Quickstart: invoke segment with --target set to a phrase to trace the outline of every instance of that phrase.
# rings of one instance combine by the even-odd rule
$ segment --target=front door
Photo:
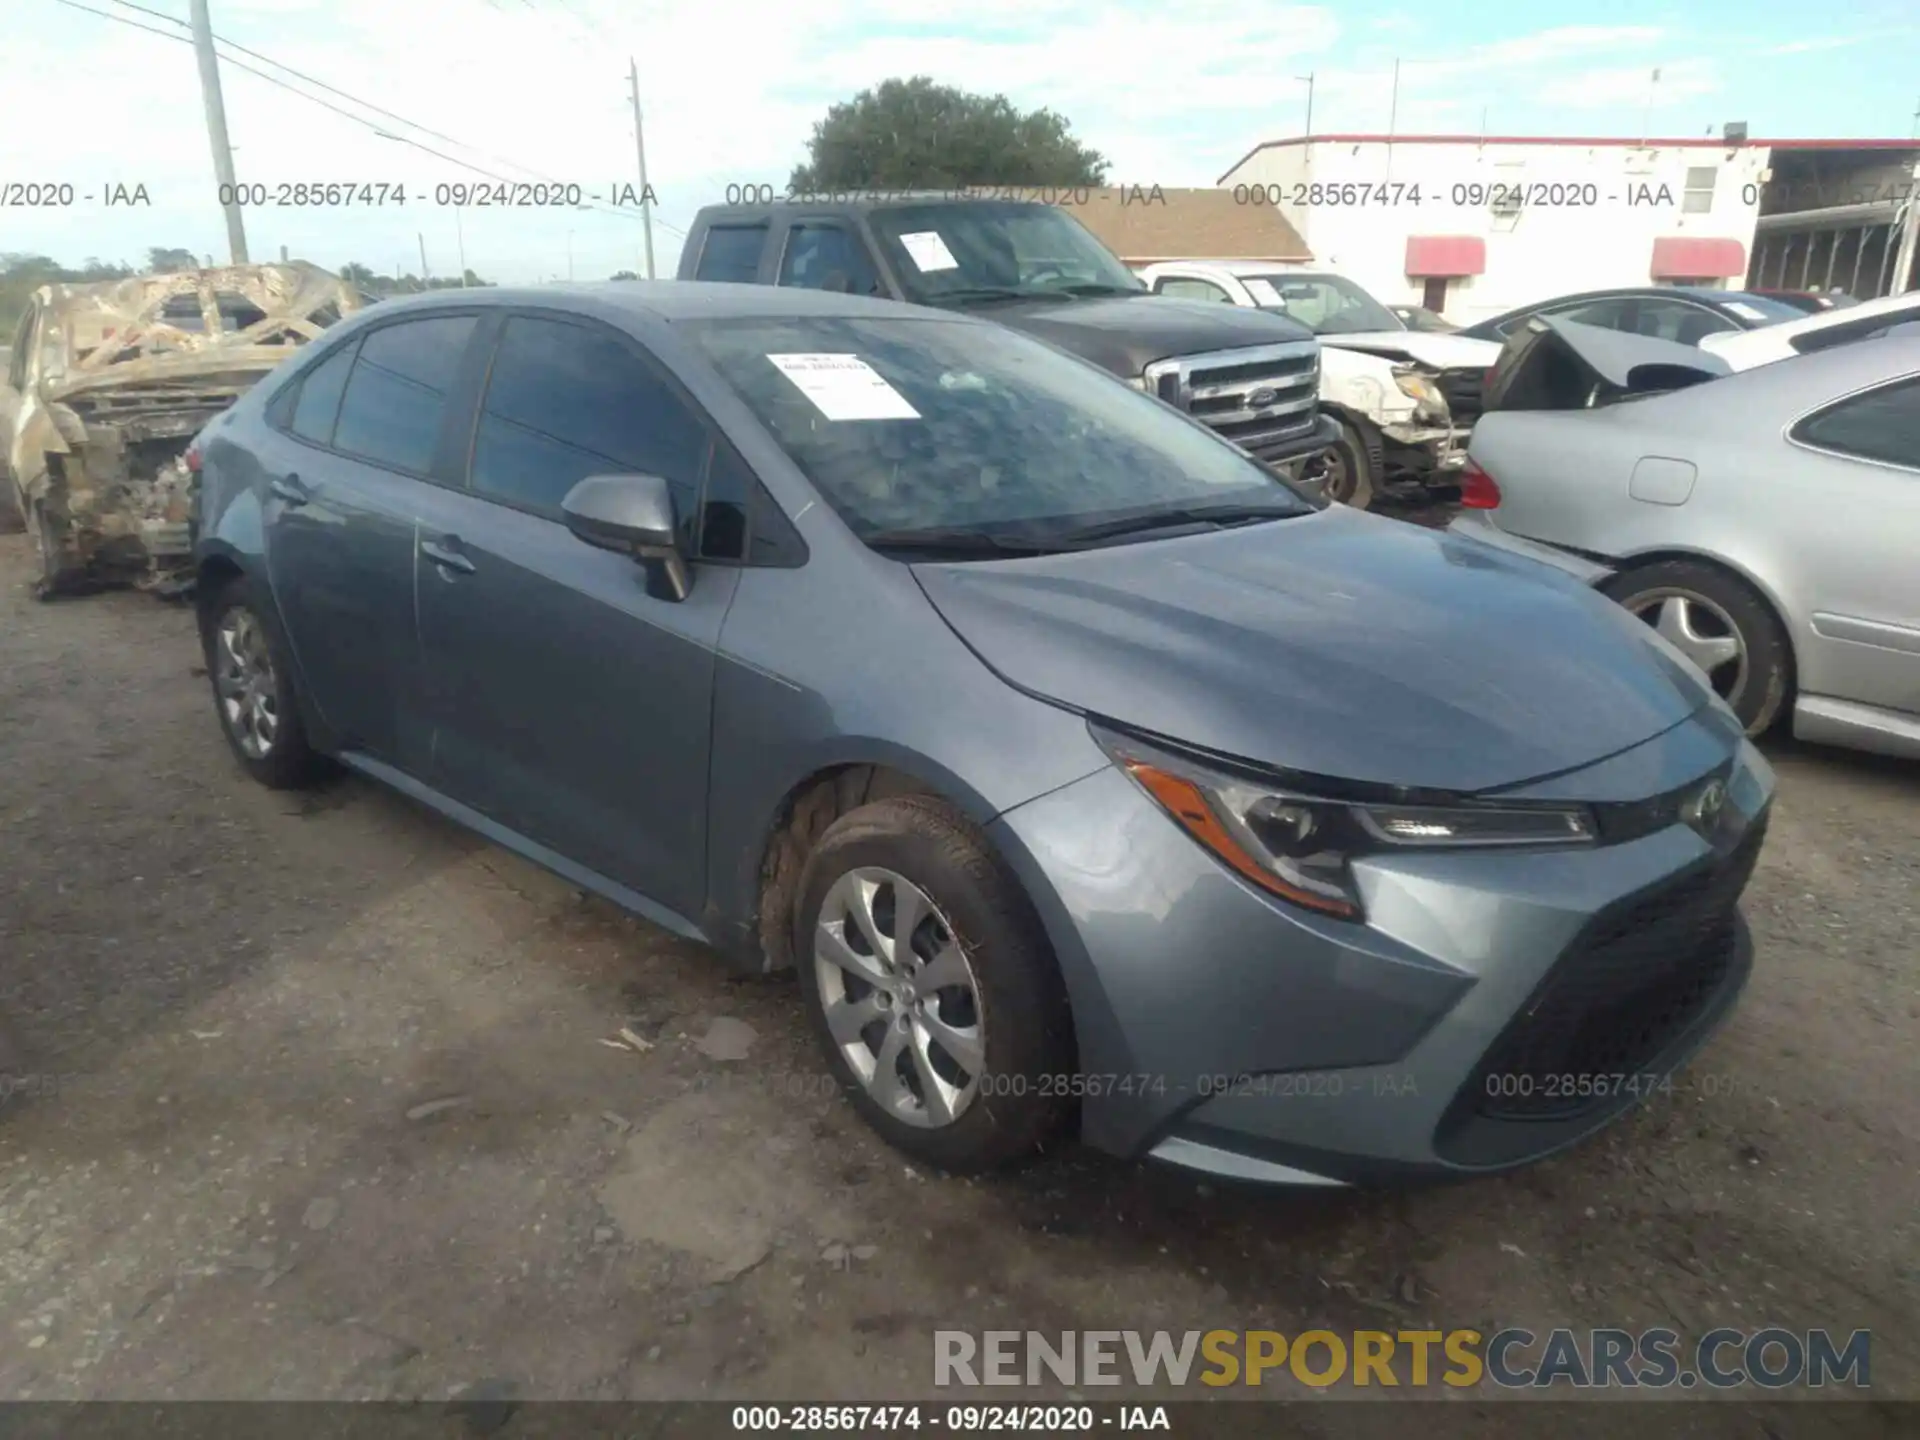
[[[515,832],[684,915],[697,915],[704,898],[705,807],[715,648],[738,575],[733,568],[698,566],[690,595],[678,602],[651,593],[638,563],[578,541],[561,521],[560,501],[582,479],[595,474],[655,473],[671,481],[682,520],[693,519],[712,437],[698,412],[629,336],[577,317],[528,312],[511,315],[499,338],[476,424],[467,487],[430,496],[420,513],[419,617],[429,707],[435,728],[432,785]]]
[[[1448,288],[1448,280],[1443,277],[1428,277],[1424,280],[1422,307],[1437,315],[1444,314]]]
[[[424,754],[425,735],[419,728],[414,590],[415,513],[423,496],[437,492],[432,478],[447,446],[449,399],[477,322],[471,314],[406,320],[376,328],[334,350],[301,378],[283,429],[269,426],[258,455],[267,566],[278,608],[308,698],[334,733],[340,746],[410,770]]]

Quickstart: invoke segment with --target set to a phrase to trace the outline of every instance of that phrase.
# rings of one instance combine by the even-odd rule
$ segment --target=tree
[[[147,251],[149,271],[161,273],[170,273],[200,268],[200,262],[191,251],[184,249],[160,247],[152,247]]]
[[[893,79],[830,107],[825,118],[814,125],[807,162],[795,167],[789,183],[794,190],[861,188],[953,188],[977,184],[1088,186],[1105,184],[1108,161],[1073,137],[1067,119],[1046,108],[1022,114],[1004,95],[974,95],[918,75],[908,80]]]
[[[632,281],[640,278],[636,272],[624,269],[614,273],[609,279],[616,281]]]

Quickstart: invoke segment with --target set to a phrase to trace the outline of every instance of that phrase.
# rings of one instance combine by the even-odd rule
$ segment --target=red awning
[[[1484,239],[1478,236],[1460,235],[1408,236],[1406,247],[1405,273],[1412,278],[1445,278],[1464,277],[1482,274],[1486,268]]]
[[[1656,238],[1653,243],[1650,273],[1651,278],[1669,280],[1692,279],[1721,279],[1746,276],[1747,268],[1745,248],[1739,240],[1726,238],[1671,236]]]

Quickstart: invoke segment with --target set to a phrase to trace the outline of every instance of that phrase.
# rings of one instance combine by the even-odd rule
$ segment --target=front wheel
[[[832,1072],[860,1115],[893,1147],[944,1170],[966,1173],[992,1169],[1029,1155],[1059,1131],[1070,1114],[1076,1063],[1064,987],[1037,917],[1023,892],[975,829],[947,806],[926,796],[901,796],[859,807],[831,825],[808,861],[801,888],[794,948],[808,1010]]]
[[[1374,500],[1377,480],[1368,445],[1353,424],[1342,421],[1338,438],[1325,454],[1321,480],[1322,491],[1326,498],[1362,510],[1368,509]]]
[[[1700,669],[1753,737],[1762,734],[1775,723],[1791,689],[1792,658],[1785,630],[1768,603],[1741,580],[1709,564],[1685,560],[1657,562],[1619,575],[1604,587],[1607,595],[1653,628]]]

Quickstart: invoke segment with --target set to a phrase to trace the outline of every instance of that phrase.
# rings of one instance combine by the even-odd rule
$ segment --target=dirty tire
[[[831,1072],[860,1116],[897,1150],[950,1173],[976,1173],[1001,1167],[1029,1156],[1061,1131],[1073,1112],[1065,1080],[1077,1072],[1069,1010],[1062,980],[1038,917],[1024,892],[975,827],[942,801],[911,794],[866,804],[832,823],[808,859],[796,906],[794,955],[809,1015]],[[938,1126],[915,1125],[890,1114],[872,1097],[831,1034],[815,954],[815,936],[831,891],[849,872],[867,867],[889,870],[921,889],[943,913],[971,966],[986,1054],[972,1099],[951,1122]]]
[[[1368,447],[1354,425],[1344,421],[1340,424],[1339,438],[1328,449],[1322,480],[1322,488],[1326,498],[1359,510],[1369,509],[1375,497],[1376,479]]]
[[[1701,601],[1726,617],[1745,651],[1746,673],[1733,690],[1721,692],[1751,737],[1763,734],[1777,721],[1792,691],[1793,663],[1787,633],[1769,603],[1741,579],[1710,563],[1686,560],[1657,562],[1627,571],[1602,587],[1610,598],[1631,610],[1664,593]]]
[[[226,580],[199,611],[202,643],[217,722],[236,759],[255,781],[272,789],[300,789],[316,783],[333,769],[329,761],[311,748],[304,726],[286,648],[273,624],[264,621],[253,581],[243,574]],[[248,754],[226,713],[220,689],[221,663],[219,635],[224,622],[238,611],[250,614],[264,637],[272,668],[272,697],[278,721],[273,743],[264,755]]]

